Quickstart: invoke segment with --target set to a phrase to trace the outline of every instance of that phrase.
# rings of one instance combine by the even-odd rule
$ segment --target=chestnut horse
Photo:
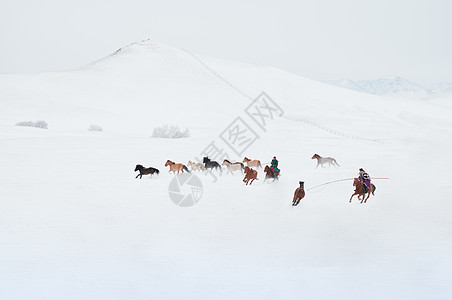
[[[362,182],[360,182],[358,178],[354,178],[354,181],[353,186],[355,186],[355,191],[350,198],[350,201],[349,201],[351,204],[353,196],[358,195],[358,200],[361,200],[361,203],[366,203],[368,198],[370,197],[370,194],[375,195],[374,193],[376,189],[375,185],[371,184],[371,186],[368,190],[367,194],[368,194],[366,199],[365,196],[365,192],[364,187]],[[362,199],[359,198],[362,196]]]
[[[247,164],[247,166],[252,167],[261,168],[262,166],[261,167],[261,162],[258,160],[252,160],[246,157],[245,157],[242,162]]]
[[[257,171],[252,169],[247,166],[246,165],[244,172],[245,172],[245,176],[243,180],[246,184],[247,186],[249,182],[250,186],[254,180],[257,179],[258,181],[257,174],[258,176],[258,172]],[[250,181],[251,179],[251,183]]]
[[[140,178],[141,180],[142,176],[142,175],[146,175],[151,174],[151,177],[154,173],[159,174],[159,170],[155,168],[152,167],[146,168],[139,164],[137,164],[135,170],[133,171],[139,171],[139,173],[135,178],[141,177]]]
[[[184,172],[184,170],[190,173],[190,172],[186,166],[180,163],[175,163],[169,160],[167,160],[166,164],[165,162],[165,167],[168,166],[169,166],[169,172],[173,171],[174,175],[175,174],[177,170],[177,174],[179,174],[180,171]]]
[[[264,169],[264,171],[266,174],[264,181],[264,183],[267,179],[272,178],[273,178],[273,181],[278,180],[279,180],[279,172],[275,172],[277,173],[275,175],[272,170],[269,166],[266,166]]]
[[[301,199],[302,199],[305,197],[304,182],[300,181],[300,183],[299,181],[300,187],[297,188],[294,193],[293,202],[292,206],[296,206],[300,203]]]
[[[334,158],[330,157],[321,157],[320,155],[316,154],[314,154],[311,159],[317,159],[317,164],[316,169],[320,164],[323,168],[323,164],[329,164],[330,167],[331,165],[340,167],[340,166]]]

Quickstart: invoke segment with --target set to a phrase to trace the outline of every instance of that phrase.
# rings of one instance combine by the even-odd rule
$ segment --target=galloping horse
[[[292,206],[297,206],[299,204],[300,200],[304,198],[305,197],[304,182],[300,181],[300,183],[299,181],[300,187],[297,188],[294,193],[293,202]]]
[[[190,161],[189,160],[187,165],[191,168],[192,171],[203,171],[205,170],[205,166],[201,163],[197,163]]]
[[[221,173],[222,171],[222,169],[219,163],[215,161],[211,161],[208,157],[204,157],[203,159],[203,163],[204,163],[206,169],[219,169]]]
[[[262,166],[260,161],[258,160],[252,160],[246,157],[245,157],[242,162],[247,164],[248,167],[252,167],[261,168]]]
[[[350,201],[349,201],[351,204],[353,196],[358,195],[358,200],[361,200],[361,203],[366,203],[368,198],[370,197],[370,194],[375,195],[374,193],[376,189],[375,185],[371,184],[371,187],[368,189],[367,198],[365,198],[365,192],[364,187],[362,182],[360,182],[358,178],[354,178],[354,182],[353,185],[356,188],[354,194],[350,197]],[[362,199],[359,198],[362,196]]]
[[[315,153],[311,159],[317,159],[317,164],[316,169],[320,164],[323,168],[323,164],[324,164],[328,163],[330,167],[331,165],[340,167],[340,166],[334,158],[330,157],[321,157],[320,155],[316,154]]]
[[[190,173],[190,172],[186,166],[180,163],[175,163],[169,160],[167,160],[166,164],[165,162],[165,167],[168,166],[169,166],[169,172],[173,171],[174,175],[175,174],[176,170],[178,175],[180,171],[184,172],[184,170]]]
[[[249,182],[250,186],[254,180],[257,179],[258,172],[257,171],[252,169],[247,166],[246,166],[244,170],[245,174],[243,181],[244,182],[245,182],[247,186]],[[248,181],[252,180],[251,181],[251,182]]]
[[[142,175],[146,175],[151,174],[151,177],[154,173],[159,174],[159,170],[155,168],[151,167],[150,168],[146,168],[139,164],[137,164],[135,169],[134,172],[139,171],[139,173],[135,178],[141,177],[140,178],[141,180],[142,176]]]
[[[237,162],[231,163],[229,160],[225,159],[224,160],[222,164],[223,166],[224,164],[227,168],[229,174],[229,171],[232,175],[234,170],[235,171],[240,170],[242,173],[243,174],[244,167],[243,163],[239,162]]]
[[[273,181],[278,180],[279,180],[279,172],[275,172],[277,173],[275,175],[274,173],[270,167],[268,166],[267,165],[264,169],[264,171],[266,174],[264,181],[264,183],[267,179],[272,178],[273,178]]]

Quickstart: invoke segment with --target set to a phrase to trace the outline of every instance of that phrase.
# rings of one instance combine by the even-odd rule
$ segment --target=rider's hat
[[[359,171],[363,171],[364,173],[364,169],[360,168]]]

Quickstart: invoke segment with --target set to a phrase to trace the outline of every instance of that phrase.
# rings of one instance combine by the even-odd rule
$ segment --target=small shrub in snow
[[[174,126],[165,125],[158,127],[154,128],[153,134],[152,137],[161,138],[186,138],[190,137],[190,132],[188,128],[184,129],[186,130],[181,131],[178,126]]]
[[[16,126],[36,127],[37,128],[48,129],[48,125],[45,121],[41,120],[39,120],[35,122],[31,121],[25,121],[16,123]]]
[[[103,130],[103,128],[102,127],[98,125],[93,124],[87,129],[90,131],[95,131],[102,132]]]

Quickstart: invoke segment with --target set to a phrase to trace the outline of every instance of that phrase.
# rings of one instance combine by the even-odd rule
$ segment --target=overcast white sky
[[[287,1],[206,1],[200,0],[178,1],[131,0],[127,1],[65,0],[0,0],[0,73],[16,73],[50,71],[76,68],[101,58],[130,43],[148,38],[200,54],[274,66],[311,78],[321,80],[346,78],[355,79],[371,79],[387,75],[397,75],[423,83],[439,81],[452,81],[452,1],[440,0],[389,0],[355,1],[351,0]]]

